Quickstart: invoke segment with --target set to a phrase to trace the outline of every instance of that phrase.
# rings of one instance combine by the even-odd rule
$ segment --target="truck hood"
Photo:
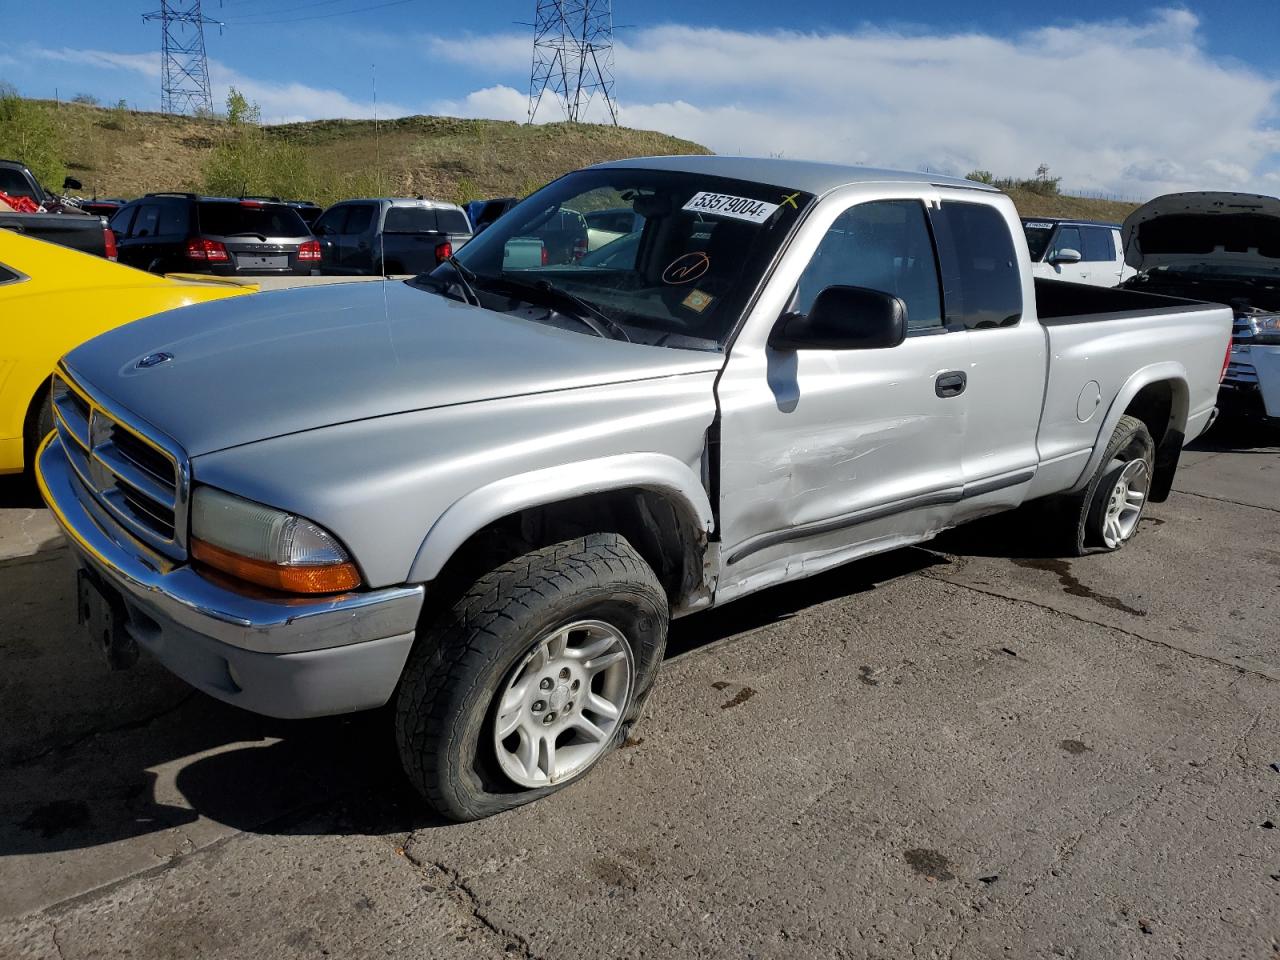
[[[1263,195],[1229,192],[1186,192],[1158,197],[1141,206],[1127,217],[1122,226],[1122,240],[1127,264],[1141,271],[1162,267],[1215,266],[1253,268],[1261,266],[1274,269],[1280,265],[1280,199]]]
[[[72,374],[103,396],[167,434],[192,456],[320,427],[415,410],[719,369],[721,354],[634,344],[582,334],[460,303],[399,282],[373,281],[298,288],[214,302],[158,314],[97,337],[68,354],[65,361]],[[172,355],[153,365],[139,366],[140,359]]]

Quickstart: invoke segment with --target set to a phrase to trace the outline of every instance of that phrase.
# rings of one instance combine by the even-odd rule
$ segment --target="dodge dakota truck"
[[[79,618],[112,663],[125,666],[143,650],[210,696],[271,716],[306,717],[389,706],[405,771],[433,808],[450,819],[476,819],[546,795],[585,776],[636,724],[662,661],[669,620],[930,536],[974,518],[1050,498],[1030,536],[1073,554],[1118,550],[1137,533],[1146,503],[1167,497],[1182,446],[1209,425],[1232,329],[1231,309],[1175,298],[1033,279],[1021,223],[1005,194],[964,180],[791,161],[698,156],[613,162],[570,173],[535,193],[431,272],[408,281],[314,287],[204,304],[141,320],[78,347],[62,360],[51,387],[57,427],[38,453],[39,486],[76,555]],[[567,215],[623,206],[637,213],[628,260],[576,258],[504,270],[507,243],[558,230]]]

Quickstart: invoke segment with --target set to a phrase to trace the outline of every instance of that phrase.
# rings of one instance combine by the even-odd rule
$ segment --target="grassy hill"
[[[424,195],[457,201],[504,195],[523,195],[568,170],[591,163],[632,156],[712,152],[701,145],[656,132],[598,125],[561,123],[533,126],[511,122],[418,116],[386,121],[329,120],[237,130],[223,120],[173,116],[72,103],[22,101],[28,121],[52,131],[57,146],[38,172],[53,187],[68,173],[82,181],[87,194],[132,197],[151,190],[234,191],[242,184],[244,193],[287,195],[324,203],[357,195]],[[1013,190],[1009,192],[1023,215],[1122,220],[1134,204]],[[0,155],[15,149],[0,135]]]

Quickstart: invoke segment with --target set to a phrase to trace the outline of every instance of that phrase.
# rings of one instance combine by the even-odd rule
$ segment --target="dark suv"
[[[120,262],[157,273],[198,272],[226,275],[307,275],[320,265],[320,247],[296,209],[284,203],[266,200],[207,197],[183,193],[152,193],[126,204],[109,221],[116,236]]]

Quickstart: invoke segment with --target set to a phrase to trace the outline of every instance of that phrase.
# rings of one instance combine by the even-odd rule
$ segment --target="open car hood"
[[[1161,267],[1202,265],[1280,268],[1280,199],[1257,194],[1200,191],[1165,195],[1149,201],[1126,217],[1121,229],[1126,263],[1140,271]]]

